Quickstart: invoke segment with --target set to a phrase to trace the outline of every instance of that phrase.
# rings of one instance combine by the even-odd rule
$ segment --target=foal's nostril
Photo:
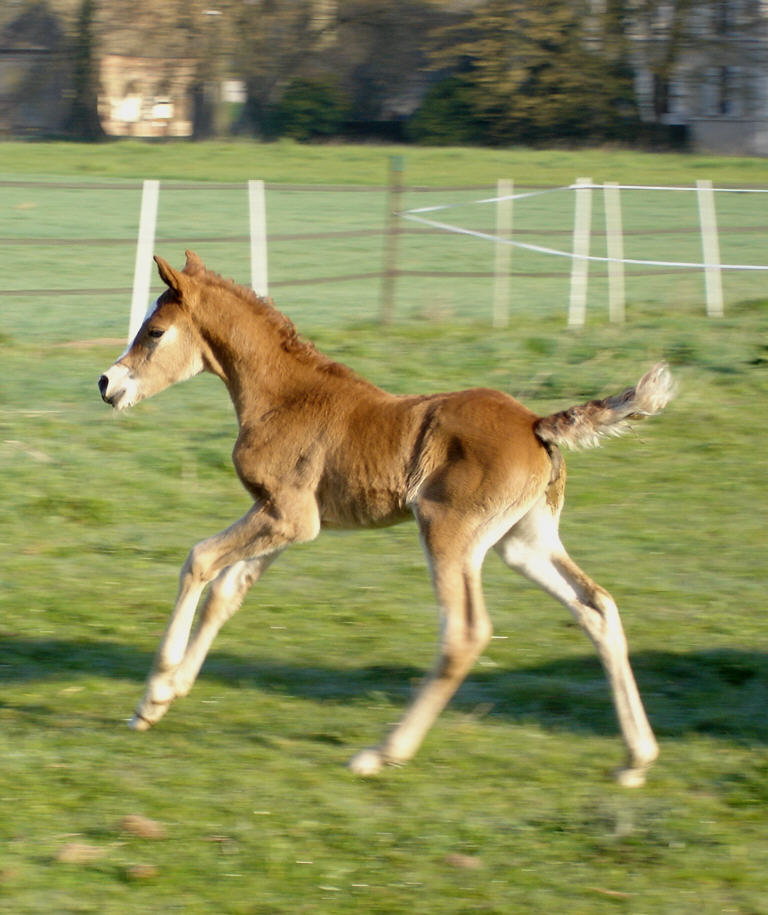
[[[104,399],[105,397],[109,382],[109,381],[106,375],[101,375],[98,380],[98,387],[102,398]]]

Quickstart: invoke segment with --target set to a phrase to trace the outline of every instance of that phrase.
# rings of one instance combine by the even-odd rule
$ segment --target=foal
[[[354,773],[369,775],[412,758],[428,730],[489,641],[492,632],[481,589],[481,567],[488,548],[567,607],[595,645],[609,681],[628,759],[618,778],[625,785],[640,785],[658,750],[632,675],[619,613],[610,595],[586,576],[568,556],[557,534],[564,495],[565,467],[557,445],[592,446],[601,435],[622,433],[628,420],[660,412],[673,394],[667,367],[659,364],[623,393],[540,418],[505,393],[488,389],[415,396],[394,396],[324,356],[297,336],[294,325],[266,300],[208,271],[197,256],[188,251],[185,268],[179,272],[158,256],[154,259],[166,286],[127,350],[98,380],[102,399],[120,411],[174,384],[208,370],[226,384],[240,425],[232,459],[240,480],[253,499],[251,510],[227,529],[195,545],[183,567],[177,601],[131,726],[142,731],[157,723],[175,698],[188,694],[221,625],[236,612],[248,590],[287,545],[313,540],[323,527],[378,527],[416,517],[442,619],[437,662],[398,724],[377,747],[362,750],[349,763]],[[211,583],[195,629],[191,632],[199,597]]]

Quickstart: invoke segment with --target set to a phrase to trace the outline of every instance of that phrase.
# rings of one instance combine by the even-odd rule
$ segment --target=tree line
[[[194,136],[204,139],[223,131],[266,139],[284,135],[306,140],[337,136],[380,137],[429,143],[534,144],[559,139],[574,141],[632,140],[647,136],[665,120],[671,83],[685,59],[745,64],[736,36],[765,25],[759,0],[482,0],[471,3],[446,0],[170,0],[158,5],[151,0],[80,0],[74,25],[73,61],[74,99],[68,130],[84,138],[97,139],[98,55],[106,46],[142,56],[176,57],[196,61],[193,85]],[[217,88],[225,78],[242,81],[246,100],[224,120]],[[638,91],[639,73],[645,77],[645,95]]]

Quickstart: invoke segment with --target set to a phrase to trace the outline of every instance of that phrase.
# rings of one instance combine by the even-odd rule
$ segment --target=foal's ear
[[[186,262],[183,272],[188,275],[193,276],[205,272],[206,268],[201,258],[194,252],[190,250],[185,250]]]
[[[155,254],[154,259],[157,266],[160,277],[165,284],[181,296],[184,283],[184,279],[179,271],[174,270],[164,259]]]

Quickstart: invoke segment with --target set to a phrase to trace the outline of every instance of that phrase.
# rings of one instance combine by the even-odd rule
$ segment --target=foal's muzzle
[[[122,364],[116,363],[100,376],[97,383],[100,394],[104,402],[118,409],[131,405],[137,399],[136,395],[135,384],[131,379],[129,370]]]

